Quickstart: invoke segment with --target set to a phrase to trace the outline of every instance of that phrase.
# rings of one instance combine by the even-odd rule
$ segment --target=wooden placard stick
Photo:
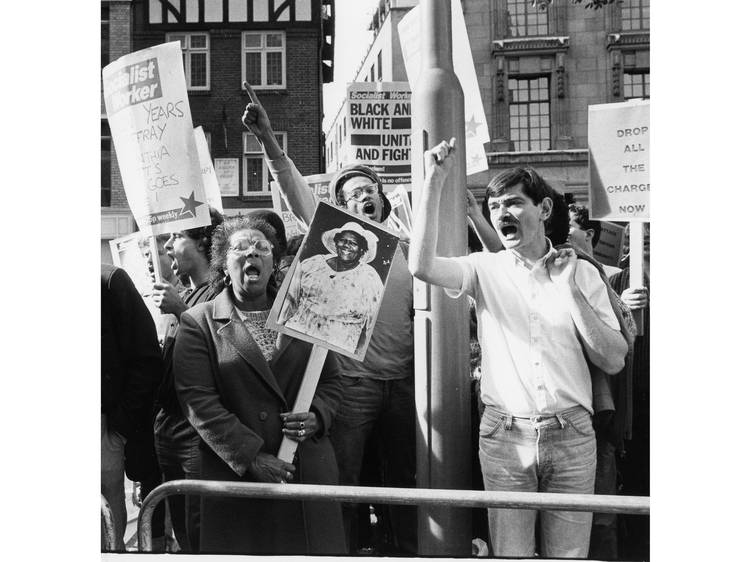
[[[643,265],[644,239],[643,222],[630,222],[629,258],[630,278],[629,288],[643,287],[644,283],[644,269]],[[637,330],[637,335],[643,335],[644,331],[643,320],[643,309],[632,311]]]
[[[160,269],[160,265],[158,245],[157,240],[155,235],[149,236],[150,252],[150,257],[154,273],[154,282],[161,283],[162,281],[162,277]]]
[[[328,351],[328,349],[315,344],[312,348],[299,390],[291,412],[305,412],[309,411]],[[292,463],[296,451],[299,443],[285,436],[284,436],[280,447],[277,456],[281,460]]]

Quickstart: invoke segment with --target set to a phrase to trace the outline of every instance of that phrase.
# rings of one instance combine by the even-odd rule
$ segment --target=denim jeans
[[[195,430],[184,417],[165,413],[161,408],[155,419],[155,447],[164,482],[183,479],[200,479],[199,437]],[[176,494],[167,498],[173,530],[181,552],[199,553],[200,525],[200,496]]]
[[[125,484],[124,453],[126,438],[112,429],[108,427],[106,415],[101,413],[101,493],[106,499],[112,511],[115,534],[115,551],[125,551],[124,538],[127,514],[125,499]]]
[[[551,417],[543,416],[527,419],[513,417],[487,405],[480,424],[479,455],[486,490],[594,494],[596,459],[596,442],[590,414],[582,407],[573,408]],[[591,512],[543,511],[540,514],[541,556],[556,558],[584,558],[588,555],[592,516]],[[535,527],[537,514],[536,510],[503,509],[492,508],[488,512],[491,544],[494,556],[532,557],[535,552]]]
[[[343,376],[343,391],[337,415],[331,429],[330,436],[336,455],[342,485],[359,485],[365,444],[376,426],[382,440],[382,448],[384,452],[385,486],[414,488],[416,484],[416,437],[414,387],[414,379],[376,380],[367,378]],[[398,553],[417,555],[416,506],[390,506],[389,511]],[[357,524],[353,520],[357,508],[356,504],[342,504],[348,546],[351,552],[357,546],[352,539],[352,528]]]
[[[598,513],[593,513],[593,522],[589,558],[600,560],[612,560],[618,558],[617,524],[617,515],[612,513]],[[605,495],[617,495],[617,479],[616,450],[614,445],[601,435],[597,435],[597,460],[595,484],[595,493]]]

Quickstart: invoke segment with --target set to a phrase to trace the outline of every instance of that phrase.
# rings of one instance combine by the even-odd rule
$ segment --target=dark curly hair
[[[592,247],[596,247],[601,234],[601,225],[599,221],[591,220],[589,216],[589,211],[587,207],[573,203],[568,204],[569,215],[579,226],[583,230],[593,230]]]
[[[209,206],[209,213],[211,220],[211,224],[207,226],[184,230],[182,234],[196,241],[196,245],[202,244],[207,261],[210,263],[212,258],[212,246],[211,242],[212,236],[216,228],[223,222],[224,218],[222,214],[215,208]]]
[[[482,207],[483,214],[489,219],[489,209],[486,203],[490,197],[498,197],[520,183],[524,194],[532,200],[535,205],[539,205],[545,197],[550,198],[553,204],[551,214],[545,221],[545,233],[554,246],[565,243],[568,237],[569,225],[568,207],[563,195],[551,187],[533,168],[514,168],[500,173],[493,177],[488,185]]]
[[[230,237],[236,232],[251,229],[260,231],[272,245],[272,252],[274,268],[276,267],[282,255],[281,246],[274,227],[267,221],[257,217],[237,216],[227,219],[214,230],[211,249],[212,257],[209,268],[209,283],[216,292],[223,290],[224,286],[225,269]],[[268,287],[269,296],[274,296],[278,290],[274,280],[274,275],[270,275]]]

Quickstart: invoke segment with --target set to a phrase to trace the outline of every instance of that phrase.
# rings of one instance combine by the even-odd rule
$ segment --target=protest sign
[[[147,235],[153,235],[203,226],[211,224],[203,186],[185,81],[180,42],[171,42],[128,54],[107,65],[102,71],[105,106],[128,203],[141,232]]]
[[[162,314],[152,300],[153,282],[149,269],[148,261],[144,253],[151,239],[140,232],[136,232],[125,236],[109,241],[113,264],[125,270],[131,279],[142,298],[154,322],[159,340],[163,342],[167,334],[177,326],[177,317],[172,314]]]
[[[147,243],[141,232],[135,232],[128,235],[109,241],[110,249],[114,265],[122,268],[127,272],[140,294],[150,296],[152,292],[153,282],[150,275],[146,258],[142,250],[142,245]]]
[[[649,119],[649,101],[634,100],[622,103],[604,104],[589,106],[588,134],[590,183],[589,188],[590,213],[592,218],[600,220],[639,221],[648,221],[650,214]]]
[[[208,144],[202,127],[196,127],[194,130],[196,144],[206,200],[209,205],[223,214],[224,211],[218,182],[213,164],[211,160]]]
[[[406,189],[402,186],[398,186],[392,191],[385,194],[391,205],[391,212],[385,222],[387,227],[397,232],[401,233],[402,237],[409,240],[411,236],[413,217],[409,198]]]
[[[349,142],[344,157],[344,164],[363,164],[369,167],[379,175],[384,186],[400,184],[411,185],[411,93],[407,82],[354,82],[347,87],[346,120],[350,126]]]
[[[460,0],[451,0],[453,68],[464,93],[466,161],[466,173],[472,174],[488,170],[488,165],[483,144],[490,140],[488,127],[478,83],[462,8]],[[420,4],[406,14],[398,24],[398,30],[408,81],[413,89],[418,79],[421,68],[421,35]]]
[[[215,158],[214,165],[221,195],[226,196],[239,196],[239,159],[235,158]]]
[[[304,223],[297,219],[287,205],[286,201],[281,193],[279,185],[276,181],[271,181],[270,185],[272,197],[272,203],[274,211],[281,216],[285,226],[287,240],[288,239],[307,232],[307,228]],[[324,174],[317,174],[304,177],[316,200],[333,203],[329,189],[329,183],[336,173],[328,173]]]
[[[601,230],[598,242],[593,251],[594,258],[602,264],[616,267],[619,266],[623,246],[625,231],[625,227],[610,222],[600,221]]]
[[[297,219],[287,205],[285,198],[281,194],[279,186],[276,181],[270,181],[273,211],[281,217],[285,228],[285,233],[287,240],[299,235],[303,235],[307,232],[304,223]]]
[[[308,231],[279,291],[269,315],[267,327],[296,338],[305,340],[360,361],[364,358],[381,304],[384,290],[398,243],[398,237],[380,225],[321,201],[317,207]]]

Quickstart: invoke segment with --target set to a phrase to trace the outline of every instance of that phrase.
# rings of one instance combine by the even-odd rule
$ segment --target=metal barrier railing
[[[103,551],[114,551],[116,547],[116,537],[114,519],[113,513],[109,504],[105,497],[101,494],[101,517],[104,537]]]
[[[150,552],[152,548],[152,517],[156,505],[168,496],[178,494],[294,500],[309,500],[358,503],[370,502],[401,505],[436,505],[453,507],[539,509],[649,515],[650,511],[650,497],[528,492],[510,492],[467,490],[427,489],[298,484],[280,484],[195,480],[175,480],[160,485],[151,492],[143,502],[138,521],[138,550]]]

